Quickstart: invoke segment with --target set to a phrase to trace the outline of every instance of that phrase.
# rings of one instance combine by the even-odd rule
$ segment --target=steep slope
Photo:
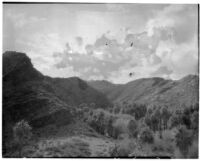
[[[198,80],[199,82],[198,76],[194,75],[189,75],[177,81],[171,80],[164,80],[166,79],[156,77],[152,78],[145,78],[136,80],[123,85],[116,85],[108,83],[106,87],[101,81],[89,82],[88,84],[100,91],[106,94],[109,99],[113,102],[115,103],[132,102],[140,104],[140,103],[144,104],[153,105],[167,105],[173,109],[180,108],[184,107],[184,105],[189,106],[198,103]]]
[[[62,101],[49,90],[47,89],[51,89],[51,86],[46,83],[45,78],[41,73],[34,69],[29,58],[23,53],[11,52],[5,52],[3,55],[3,130],[4,138],[12,134],[11,129],[14,123],[20,120],[24,119],[30,122],[33,127],[37,127],[44,126],[51,123],[68,123],[72,120],[72,116],[70,110],[72,109],[63,101]],[[62,116],[57,117],[61,112]]]
[[[54,123],[57,124],[66,124],[73,120],[73,117],[71,113],[72,110],[81,103],[96,103],[98,107],[106,107],[111,104],[106,97],[101,93],[89,86],[82,80],[78,78],[52,78],[44,76],[34,68],[32,64],[30,59],[23,53],[14,52],[10,51],[3,54],[3,118],[4,130],[11,129],[8,127],[12,127],[14,123],[22,119],[25,119],[29,121],[33,127],[39,127]]]
[[[107,97],[102,94],[102,93],[91,87],[84,81],[77,77],[71,77],[66,79],[60,78],[48,78],[48,82],[52,83],[54,91],[59,98],[64,101],[73,106],[77,106],[81,104],[82,103],[95,103],[96,105],[96,107],[105,108],[108,106],[112,105],[111,104],[107,98]]]
[[[94,88],[106,95],[112,102],[113,100],[113,98],[115,98],[119,95],[121,90],[122,90],[124,85],[120,84],[113,84],[110,82],[103,80],[96,80],[94,81],[90,81],[86,82],[89,83],[87,84]],[[120,92],[117,92],[118,91]]]

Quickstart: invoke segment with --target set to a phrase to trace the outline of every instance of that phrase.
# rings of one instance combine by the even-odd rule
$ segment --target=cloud
[[[79,72],[82,78],[88,79],[89,78],[100,77],[106,79],[112,79],[110,76],[118,72],[118,74],[121,70],[126,71],[126,77],[129,77],[129,72],[134,73],[132,76],[135,76],[134,67],[138,66],[143,66],[143,61],[149,61],[152,65],[157,64],[161,62],[160,58],[154,54],[150,57],[147,55],[152,54],[152,50],[148,47],[148,43],[144,49],[142,45],[147,35],[142,37],[140,33],[131,36],[139,37],[144,40],[140,40],[140,44],[135,47],[128,46],[126,41],[123,43],[119,43],[116,39],[112,38],[108,38],[106,34],[104,34],[97,39],[93,44],[89,44],[85,46],[86,53],[74,52],[68,52],[72,49],[67,45],[63,53],[56,53],[56,56],[59,56],[61,61],[54,65],[59,69],[64,68],[69,66],[73,66],[74,71]],[[93,72],[94,67],[98,72]]]
[[[166,66],[163,66],[159,67],[157,70],[150,75],[154,76],[159,76],[160,77],[161,76],[162,77],[166,75],[169,76],[172,72],[173,74],[173,71],[168,69]]]
[[[153,49],[156,57],[160,58],[159,62],[161,66],[157,69],[155,73],[153,71],[151,75],[159,75],[161,76],[165,74],[169,74],[171,79],[178,79],[188,74],[197,74],[198,53],[197,52],[197,16],[196,12],[197,8],[196,5],[170,5],[165,7],[163,11],[159,11],[155,14],[156,16],[148,20],[146,28],[147,30],[148,36],[156,40]]]
[[[78,45],[78,46],[82,46],[83,44],[83,38],[79,36],[75,38]]]
[[[111,31],[107,32],[103,34],[92,44],[86,44],[85,49],[86,53],[76,52],[71,52],[64,50],[68,52],[60,53],[61,57],[61,61],[56,64],[56,68],[64,68],[68,66],[73,66],[74,71],[79,72],[81,77],[85,79],[94,78],[101,78],[110,80],[115,82],[119,79],[121,81],[136,79],[137,78],[154,76],[169,77],[173,79],[179,78],[187,74],[195,73],[196,69],[196,64],[198,59],[197,54],[197,46],[195,46],[196,42],[195,38],[193,37],[192,41],[179,44],[176,40],[176,33],[175,35],[169,26],[165,26],[163,27],[155,27],[153,30],[153,34],[149,37],[149,33],[145,31],[140,33],[136,33],[126,32],[126,35],[124,36],[124,40],[120,42],[113,36]],[[134,73],[130,79],[129,72]],[[95,67],[98,72],[92,72]],[[121,76],[125,78],[120,79]]]
[[[86,48],[86,54],[77,52],[70,53],[67,49],[64,50],[65,52],[56,55],[62,55],[61,57],[61,61],[54,65],[58,68],[64,68],[68,66],[73,66],[73,69],[78,72],[82,73],[82,76],[87,78],[92,75],[102,75],[104,79],[107,79],[112,72],[120,70],[121,67],[129,65],[133,67],[135,66],[135,61],[131,61],[131,58],[130,60],[132,54],[129,52],[125,52],[125,47],[124,49],[123,44],[119,44],[115,39],[110,39],[103,34],[102,36],[97,39],[94,43],[95,44],[86,45],[85,50]],[[87,67],[91,67],[90,68],[87,72],[82,71]],[[93,72],[92,69],[93,69],[95,68],[100,72]]]
[[[14,24],[15,27],[17,28],[21,28],[25,26],[26,25],[28,25],[41,22],[41,21],[45,21],[47,19],[43,17],[39,17],[33,16],[28,17],[23,13],[16,13],[11,10],[8,10],[5,14],[5,16],[6,18],[11,20]]]
[[[156,30],[160,30],[161,37],[171,36],[172,33],[174,35],[174,39],[177,44],[187,42],[191,40],[196,33],[197,31],[197,15],[195,11],[196,10],[197,12],[197,5],[182,5],[178,4],[176,5],[172,5],[165,7],[163,11],[158,11],[156,15],[158,15],[157,16],[149,20],[147,24],[147,29],[149,36],[152,36]]]
[[[168,77],[174,79],[178,79],[188,74],[196,74],[198,65],[197,42],[197,18],[196,5],[162,5],[140,4],[103,4],[81,5],[65,5],[54,7],[50,5],[31,7],[26,5],[22,7],[18,6],[8,7],[4,12],[3,34],[4,50],[16,50],[26,52],[31,59],[35,67],[45,75],[60,77],[78,76],[84,79],[105,79],[119,83],[124,83],[138,78],[156,76]],[[50,8],[53,12],[46,13],[45,8]],[[128,74],[133,73],[131,77]]]

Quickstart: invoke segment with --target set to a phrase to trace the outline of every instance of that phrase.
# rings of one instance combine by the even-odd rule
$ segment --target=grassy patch
[[[90,155],[89,145],[81,140],[77,139],[68,139],[64,140],[60,139],[54,139],[50,140],[44,140],[40,141],[37,145],[37,148],[34,150],[27,150],[27,148],[24,149],[24,155],[27,157],[43,157],[47,158],[56,157],[89,157]]]

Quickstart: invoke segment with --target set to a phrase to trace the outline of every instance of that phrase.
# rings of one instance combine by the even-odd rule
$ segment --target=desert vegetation
[[[83,110],[84,119],[83,120],[94,129],[94,130],[102,135],[115,139],[115,146],[111,148],[110,152],[110,156],[120,157],[125,156],[129,156],[134,154],[137,156],[141,156],[143,154],[135,154],[134,150],[130,152],[127,152],[126,149],[136,149],[141,148],[145,154],[152,156],[168,157],[173,158],[190,158],[191,156],[198,157],[198,150],[197,145],[195,148],[194,142],[198,143],[198,103],[190,107],[186,107],[181,110],[174,110],[176,111],[169,110],[168,106],[150,106],[133,104],[123,103],[121,106],[119,105],[114,106],[112,111],[110,110],[96,109],[92,109],[88,107],[87,111]],[[124,142],[130,143],[125,146]],[[130,145],[133,141],[135,145]],[[122,149],[121,144],[123,144],[124,149]],[[130,148],[129,146],[133,146],[135,148]]]
[[[198,158],[198,104],[190,107],[187,107],[182,110],[171,111],[167,106],[150,106],[125,103],[108,108],[108,110],[96,107],[95,103],[86,104],[85,102],[73,109],[72,111],[76,121],[66,127],[55,125],[50,126],[45,129],[34,131],[27,121],[23,120],[16,123],[13,127],[13,131],[12,148],[9,149],[13,157],[87,157],[91,156],[100,157],[152,157],[183,158]],[[98,150],[99,146],[103,146],[102,150]],[[98,145],[100,141],[102,145]],[[46,131],[46,137],[44,134]]]

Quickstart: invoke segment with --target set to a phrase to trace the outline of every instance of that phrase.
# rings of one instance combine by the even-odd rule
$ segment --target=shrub
[[[31,139],[32,135],[31,129],[32,129],[30,125],[25,121],[23,120],[15,124],[15,126],[13,128],[14,140],[17,145],[18,145],[18,149],[21,157],[21,154],[23,146],[26,146],[24,145],[28,144],[29,140]]]
[[[113,127],[112,136],[114,139],[118,139],[119,137],[123,132],[123,131],[120,126],[116,126],[114,125]]]
[[[93,110],[93,112],[89,113],[87,116],[87,120],[86,120],[88,124],[98,132],[105,135],[109,134],[107,135],[111,136],[112,134],[112,128],[113,118],[111,114],[101,109],[96,109],[98,110]]]
[[[170,119],[170,128],[172,128],[182,124],[182,121],[181,114],[180,114],[176,112],[177,113],[174,113]]]
[[[106,136],[110,136],[110,138],[113,134],[113,127],[114,117],[112,115],[108,114],[107,115],[106,113],[104,122],[105,132]]]
[[[174,139],[173,131],[171,130],[165,130],[164,132],[163,130],[163,135],[162,140],[160,137],[158,131],[155,135],[154,133],[154,143],[152,147],[153,151],[156,152],[165,154],[166,156],[170,154],[172,155],[174,151],[175,148]]]
[[[84,109],[82,108],[89,106],[85,103],[81,103],[79,106],[80,109]]]
[[[133,119],[129,121],[128,126],[129,133],[131,137],[137,137],[138,131],[138,125],[136,124],[138,124],[136,120]]]
[[[171,124],[171,128],[182,125],[184,125],[189,129],[194,129],[197,133],[198,131],[198,125],[199,127],[198,123],[199,115],[198,109],[195,108],[197,107],[187,107],[186,109],[186,106],[184,110],[177,110],[172,116],[170,120]]]
[[[118,114],[119,113],[121,109],[120,106],[115,106],[113,110],[114,112],[114,114]]]
[[[125,139],[119,142],[119,143],[114,145],[114,147],[111,147],[109,150],[110,157],[127,157],[131,154],[131,150],[132,151],[134,147],[133,148],[133,144],[129,139]]]
[[[124,113],[134,116],[136,120],[138,120],[145,116],[147,111],[147,109],[146,105],[141,104],[137,104],[133,103],[134,104],[124,105],[123,109],[123,113]]]
[[[144,143],[153,143],[154,141],[153,132],[148,128],[150,127],[144,127],[140,132],[139,137],[140,141]]]
[[[176,144],[177,146],[180,150],[184,157],[186,157],[188,152],[189,147],[192,143],[192,136],[193,138],[191,130],[189,130],[186,128],[187,127],[183,125],[179,127],[178,132],[175,137],[176,139]]]
[[[191,118],[192,128],[197,131],[198,131],[199,123],[199,114],[196,110],[192,115]]]
[[[161,113],[162,118],[164,127],[164,129],[167,129],[168,127],[168,120],[169,120],[171,116],[171,112],[169,111],[167,106],[166,106],[162,108]]]
[[[196,159],[198,158],[198,138],[196,141],[195,139],[189,149],[188,154],[188,156],[186,157]]]
[[[135,108],[135,119],[138,120],[145,116],[147,111],[147,109],[145,105],[136,105]]]
[[[145,117],[145,122],[154,132],[159,130],[161,135],[162,125],[162,117],[161,112],[159,107],[155,106],[154,106],[152,111],[152,107],[150,110],[149,108]]]
[[[95,103],[90,103],[89,107],[92,109],[95,109],[96,105]]]
[[[25,121],[23,120],[17,123],[16,124],[13,129],[14,135],[14,139],[16,142],[25,143],[30,140],[30,139],[32,135],[31,129],[32,129],[30,125]]]
[[[128,128],[128,124],[130,120],[123,118],[120,114],[120,117],[115,120],[113,124],[113,137],[116,139],[118,139],[119,136],[124,133],[128,134],[129,132]]]
[[[115,144],[114,146],[109,148],[109,153],[110,157],[117,157],[118,155],[118,146]]]
[[[185,126],[189,129],[191,126],[191,121],[190,117],[191,117],[190,113],[190,109],[186,109],[188,108],[184,109],[184,113],[182,115],[182,121]]]

